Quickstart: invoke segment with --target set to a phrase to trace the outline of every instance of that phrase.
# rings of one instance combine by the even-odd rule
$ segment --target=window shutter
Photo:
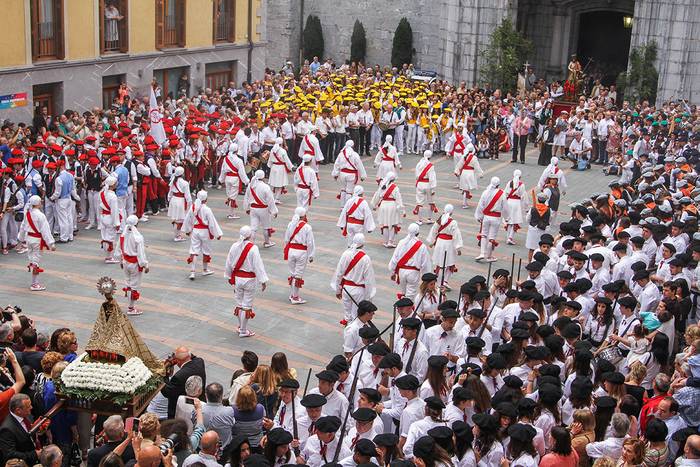
[[[228,27],[228,39],[231,43],[235,42],[235,5],[235,0],[224,0],[228,2],[228,6],[227,11],[228,15],[227,19]]]
[[[120,23],[119,29],[120,45],[120,52],[127,53],[129,49],[129,19],[128,0],[120,0],[120,12],[124,19]]]
[[[64,59],[64,17],[63,0],[54,0],[55,9],[54,24],[54,37],[55,57],[58,59]]]
[[[219,4],[220,0],[214,0],[212,1],[213,7],[213,31],[212,42],[215,43],[217,42],[218,32],[218,28],[217,13],[219,10]]]
[[[178,34],[177,41],[179,47],[185,47],[186,41],[185,37],[186,33],[185,22],[186,24],[186,0],[170,0],[172,1],[176,1],[177,15],[176,19],[178,28],[177,33]]]
[[[38,11],[39,6],[38,1],[40,0],[32,0],[30,5],[31,19],[32,51],[32,56],[33,60],[37,60],[39,55],[39,48],[40,44],[39,39]]]
[[[156,24],[156,48],[161,50],[164,46],[164,18],[165,14],[164,1],[166,0],[156,0],[156,12],[155,16]]]
[[[99,0],[99,39],[100,55],[104,54],[106,49],[105,46],[105,0]]]

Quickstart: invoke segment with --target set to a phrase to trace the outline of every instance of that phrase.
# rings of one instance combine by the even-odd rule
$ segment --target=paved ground
[[[232,289],[223,276],[225,257],[232,242],[236,240],[238,229],[247,219],[226,220],[223,191],[210,190],[210,203],[224,230],[223,240],[214,243],[214,275],[194,281],[188,280],[187,243],[172,243],[172,229],[166,216],[162,214],[139,226],[146,240],[151,272],[145,276],[140,304],[144,314],[131,320],[155,354],[164,356],[178,345],[187,345],[206,360],[211,381],[228,381],[233,370],[240,365],[239,357],[244,349],[252,349],[266,364],[275,351],[285,351],[291,364],[303,374],[309,367],[318,368],[341,350],[341,310],[329,286],[330,279],[345,242],[335,225],[339,211],[336,186],[330,175],[330,166],[323,166],[321,176],[321,197],[313,205],[310,216],[317,244],[317,257],[308,269],[303,294],[309,303],[293,307],[288,301],[287,268],[282,256],[281,237],[293,213],[295,202],[293,194],[287,195],[275,222],[277,247],[260,250],[272,284],[255,301],[257,317],[251,323],[258,336],[241,341],[234,332]],[[36,320],[39,329],[49,331],[62,325],[75,330],[80,344],[87,340],[101,300],[94,285],[98,277],[105,275],[113,277],[121,289],[123,277],[118,265],[104,265],[97,231],[80,231],[73,243],[58,246],[57,252],[44,252],[46,292],[29,293],[25,255],[12,254],[1,257],[0,302],[17,304]],[[478,227],[472,209],[462,211],[459,193],[453,187],[452,162],[441,158],[435,160],[439,173],[437,196],[440,207],[448,201],[456,206],[454,214],[462,230],[466,250],[458,261],[459,274],[450,282],[457,285],[476,274],[486,275],[488,265],[476,263],[473,258],[478,252],[475,237]],[[376,321],[379,326],[391,321],[391,305],[395,299],[396,285],[391,281],[386,268],[393,250],[382,248],[379,234],[369,235],[366,250],[372,258],[378,282],[376,303],[379,308]],[[523,179],[528,187],[534,186],[543,168],[536,165],[536,152],[530,150],[527,165],[511,165],[509,155],[502,154],[500,161],[481,161],[485,174],[479,185],[485,188],[491,176],[498,175],[504,185],[516,167],[523,171]],[[591,171],[571,173],[567,171],[569,191],[562,201],[563,206],[605,188],[609,180],[596,168]],[[415,202],[412,171],[418,156],[405,156],[399,182],[409,217]],[[504,240],[496,251],[500,259],[492,266],[510,268],[511,253],[526,258],[524,246],[507,246]],[[375,187],[371,162],[364,160],[371,178],[364,184],[370,198]],[[520,244],[524,243],[525,232],[521,231],[515,239]],[[421,234],[426,236],[430,226],[423,225]],[[126,299],[119,297],[122,307],[126,307]]]

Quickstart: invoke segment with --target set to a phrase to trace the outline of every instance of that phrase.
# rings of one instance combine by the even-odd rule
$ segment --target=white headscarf
[[[454,209],[453,205],[449,203],[444,206],[443,213],[440,219],[440,225],[444,225],[448,220],[450,218],[450,214],[452,213]]]
[[[140,233],[136,228],[139,220],[137,216],[132,214],[127,217],[125,221],[124,236],[124,241],[127,242],[132,236],[138,241],[142,239],[142,235]]]
[[[256,186],[265,176],[264,172],[261,170],[256,170],[250,182],[250,186]]]
[[[250,238],[252,234],[252,231],[250,227],[251,226],[245,225],[240,228],[239,233],[239,237],[240,241],[242,241]]]
[[[426,159],[430,159],[432,157],[433,153],[431,150],[425,150],[423,154],[423,158]]]
[[[387,189],[390,183],[396,179],[396,175],[395,173],[390,171],[391,172],[387,173],[381,182],[381,186],[383,190]]]
[[[387,134],[385,138],[385,143],[384,141],[383,147],[387,147],[391,145],[393,140],[393,139],[392,135],[388,134]]]
[[[353,190],[353,197],[358,198],[364,193],[364,188],[360,185],[356,185]]]
[[[360,233],[356,233],[358,234],[355,234],[352,241],[351,248],[357,249],[361,248],[364,244],[365,242],[365,238],[364,234]]]
[[[294,214],[292,219],[292,223],[297,223],[299,222],[301,218],[306,216],[306,209],[300,206],[295,208]]]
[[[41,197],[40,197],[37,195],[32,195],[29,199],[29,204],[32,206],[40,206],[41,204]]]
[[[208,193],[204,190],[200,190],[197,194],[196,199],[194,203],[194,209],[195,215],[198,215],[200,211],[202,204],[205,203],[208,197]]]
[[[407,238],[412,238],[417,237],[420,233],[420,228],[418,224],[416,223],[410,223],[407,229]]]
[[[515,169],[513,173],[513,188],[516,188],[520,180],[522,172],[518,169]]]
[[[117,178],[114,178],[116,177],[110,175],[110,176],[107,177],[104,182],[104,186],[109,187],[110,187],[117,184]]]
[[[170,181],[170,186],[172,186],[176,182],[178,178],[183,176],[184,172],[184,168],[181,166],[177,166],[173,172],[173,176]]]

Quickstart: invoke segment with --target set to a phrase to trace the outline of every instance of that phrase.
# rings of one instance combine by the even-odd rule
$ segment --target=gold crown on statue
[[[116,282],[111,278],[106,276],[102,276],[97,282],[96,286],[99,293],[106,296],[113,294],[117,287]]]

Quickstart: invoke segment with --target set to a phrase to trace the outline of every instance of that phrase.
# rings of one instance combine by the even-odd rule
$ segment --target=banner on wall
[[[0,96],[0,110],[13,108],[27,106],[27,93],[16,93],[14,94],[4,95]]]

